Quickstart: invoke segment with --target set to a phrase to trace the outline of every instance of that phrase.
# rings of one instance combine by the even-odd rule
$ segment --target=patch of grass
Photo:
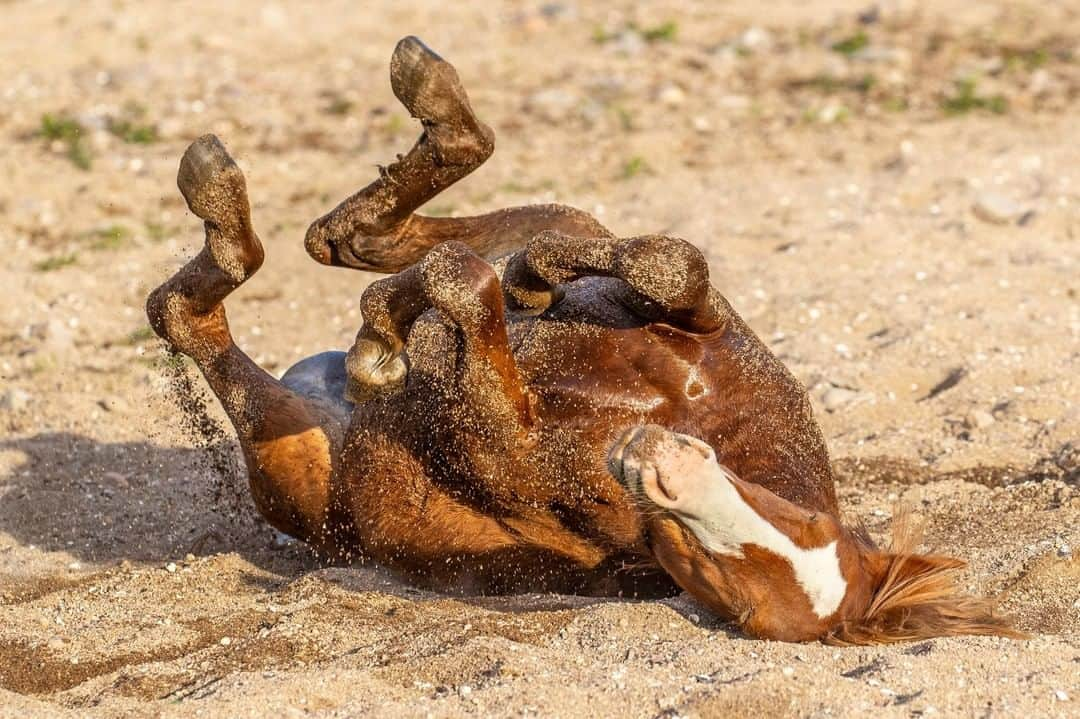
[[[617,38],[621,32],[629,31],[639,34],[643,40],[649,43],[666,42],[674,42],[677,38],[679,29],[677,23],[671,19],[658,24],[644,27],[640,27],[633,23],[628,23],[619,31],[613,31],[603,26],[595,26],[591,35],[592,41],[597,44],[604,44]]]
[[[78,260],[77,254],[71,253],[72,254],[56,255],[47,258],[36,263],[32,266],[35,271],[42,272],[48,272],[56,270],[76,264]]]
[[[399,114],[393,112],[387,119],[385,127],[387,133],[393,136],[400,134],[405,129],[406,125],[405,119]]]
[[[636,155],[629,158],[623,165],[621,175],[623,179],[630,179],[648,171],[649,167],[645,159],[642,156]]]
[[[113,250],[120,249],[129,243],[132,238],[132,233],[127,227],[117,224],[96,229],[84,234],[83,238],[90,240],[89,249],[96,251]]]
[[[193,364],[191,360],[184,355],[174,351],[168,351],[160,360],[158,365],[164,369],[176,371],[180,371],[191,364]]]
[[[907,98],[902,96],[890,96],[883,101],[882,105],[887,111],[894,112],[903,112],[908,110],[910,106]]]
[[[124,344],[131,345],[135,345],[154,339],[156,335],[151,327],[147,326],[143,326],[129,333],[125,339]]]
[[[835,52],[842,54],[849,57],[857,53],[869,45],[869,37],[863,30],[859,30],[850,36],[832,44],[831,49]]]
[[[177,234],[175,228],[171,228],[159,223],[148,220],[145,224],[146,235],[152,242],[159,243]]]
[[[592,41],[597,44],[604,44],[614,39],[615,34],[602,26],[595,26],[591,35]]]
[[[668,20],[657,25],[641,28],[639,32],[644,40],[651,43],[656,42],[672,42],[676,40],[678,33],[678,24],[674,21]]]
[[[812,107],[806,109],[803,113],[802,118],[803,122],[808,123],[833,124],[846,122],[850,117],[850,109],[843,105],[828,105],[821,108]]]
[[[324,108],[324,112],[331,115],[341,116],[348,115],[354,107],[354,103],[338,93],[329,93],[327,105]]]
[[[46,112],[41,118],[39,135],[49,140],[69,141],[78,139],[83,134],[83,127],[77,120],[65,115],[54,115]]]
[[[634,114],[627,108],[620,104],[612,105],[612,110],[615,114],[619,122],[621,129],[628,132],[635,129]]]
[[[792,89],[810,89],[827,95],[846,90],[867,94],[877,85],[877,79],[874,74],[868,73],[856,79],[842,79],[827,73],[822,73],[806,79],[799,79],[787,82],[787,86]]]
[[[57,115],[46,113],[41,117],[38,135],[49,141],[61,141],[66,147],[65,155],[78,169],[89,170],[92,165],[92,153],[85,143],[85,128],[75,119],[63,114]]]
[[[941,108],[946,115],[955,116],[966,114],[975,110],[985,110],[997,114],[1005,114],[1008,110],[1008,103],[1005,97],[1000,94],[989,96],[979,95],[977,88],[977,81],[971,78],[966,78],[957,81],[952,94],[945,97],[941,102]]]
[[[1021,68],[1030,72],[1046,65],[1050,58],[1050,54],[1047,50],[1040,48],[1032,49],[1007,49],[1003,51],[1003,59],[1007,68],[1012,69],[1016,69]]]
[[[424,214],[433,217],[451,217],[457,208],[456,204],[448,203],[446,204],[440,204],[424,208]]]
[[[822,73],[807,79],[794,80],[788,83],[789,87],[796,88],[803,88],[815,90],[823,94],[831,94],[841,89],[845,85],[842,81],[834,75],[826,73]]]
[[[151,144],[159,140],[157,128],[151,124],[141,124],[136,121],[124,118],[113,118],[108,121],[107,129],[110,133],[128,144]]]
[[[555,183],[553,180],[547,179],[532,185],[527,185],[519,183],[515,181],[510,181],[502,184],[499,188],[501,192],[513,194],[527,194],[554,189]]]
[[[44,355],[38,354],[26,372],[31,376],[41,374],[49,371],[55,368],[56,362],[54,358],[50,355]]]
[[[145,122],[147,112],[145,107],[136,102],[127,102],[124,107],[122,113],[117,117],[110,117],[107,122],[107,130],[113,135],[128,144],[150,144],[159,140],[158,132],[155,125]]]

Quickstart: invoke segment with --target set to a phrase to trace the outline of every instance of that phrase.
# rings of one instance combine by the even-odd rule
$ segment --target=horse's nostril
[[[661,493],[671,502],[675,502],[678,500],[678,496],[670,488],[665,480],[665,476],[657,474],[656,484]]]

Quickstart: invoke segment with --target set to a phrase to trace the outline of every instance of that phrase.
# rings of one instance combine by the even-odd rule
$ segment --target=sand
[[[875,13],[859,2],[541,3],[270,3],[49,3],[0,1],[0,590],[0,716],[850,716],[1080,716],[1080,240],[1080,147],[1080,5],[1025,2],[882,2]],[[214,423],[193,428],[178,408],[170,372],[187,372],[192,394],[206,391],[189,364],[169,368],[141,313],[145,294],[198,249],[202,233],[174,187],[176,164],[187,142],[206,131],[217,132],[243,167],[268,259],[260,274],[229,299],[230,321],[240,344],[273,373],[318,350],[348,347],[359,324],[359,293],[375,276],[317,266],[302,253],[304,228],[413,142],[417,129],[390,94],[386,65],[395,40],[415,32],[457,65],[479,115],[497,131],[497,153],[480,171],[431,203],[430,212],[454,215],[531,202],[561,201],[588,209],[620,235],[662,232],[687,238],[706,250],[715,285],[808,387],[833,454],[843,508],[882,538],[898,502],[926,518],[929,546],[970,560],[961,582],[973,592],[996,596],[1032,639],[960,638],[889,647],[842,649],[747,640],[726,629],[685,596],[662,602],[601,601],[572,597],[453,598],[414,590],[373,566],[322,566],[303,547],[276,537],[253,512],[232,435],[213,400],[206,401]],[[53,122],[52,140],[39,134],[44,114],[77,119],[86,129],[76,142]]]

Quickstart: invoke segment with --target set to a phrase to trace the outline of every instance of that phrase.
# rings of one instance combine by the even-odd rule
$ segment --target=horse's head
[[[630,429],[611,450],[608,468],[635,497],[643,514],[651,552],[676,582],[719,615],[737,622],[747,633],[762,638],[796,641],[821,639],[837,643],[871,644],[962,634],[1020,636],[1003,617],[994,615],[991,602],[959,594],[953,576],[964,563],[951,557],[914,553],[915,538],[898,523],[899,532],[888,550],[880,550],[862,533],[850,530],[831,514],[805,509],[757,485],[742,480],[718,463],[713,448],[698,439],[651,425]]]

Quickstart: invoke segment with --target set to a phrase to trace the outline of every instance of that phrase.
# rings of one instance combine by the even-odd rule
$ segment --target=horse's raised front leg
[[[684,240],[656,235],[623,239],[570,237],[554,231],[539,233],[509,260],[503,278],[503,285],[512,304],[521,309],[541,311],[560,299],[559,286],[585,276],[607,276],[624,280],[630,291],[622,299],[644,318],[673,325],[696,333],[708,333],[724,328],[734,315],[727,301],[710,284],[707,264],[700,250]]]
[[[182,157],[177,183],[191,211],[205,222],[206,243],[199,254],[148,296],[147,315],[154,330],[171,348],[192,358],[221,402],[237,432],[249,472],[251,490],[258,509],[275,528],[327,549],[336,544],[327,527],[342,527],[329,518],[334,474],[342,439],[342,422],[334,408],[296,395],[260,368],[235,345],[227,324],[223,300],[260,268],[264,257],[263,248],[252,227],[245,181],[242,173],[216,137],[208,134],[191,145]]]
[[[380,171],[380,177],[310,225],[304,242],[309,254],[321,263],[387,273],[399,272],[420,261],[429,250],[444,241],[460,241],[488,260],[523,246],[535,234],[548,228],[575,235],[610,236],[609,232],[588,213],[561,205],[540,205],[511,208],[473,217],[437,218],[414,214],[422,205],[481,165],[494,151],[494,133],[475,116],[455,68],[413,36],[399,41],[391,60],[390,74],[393,91],[412,116],[420,120],[425,131],[408,154]]]

